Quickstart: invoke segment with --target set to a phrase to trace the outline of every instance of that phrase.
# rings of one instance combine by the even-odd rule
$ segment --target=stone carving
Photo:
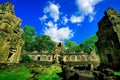
[[[119,55],[120,51],[120,15],[117,11],[112,8],[108,8],[105,12],[105,16],[102,18],[98,24],[98,28],[99,28],[97,33],[96,33],[99,39],[96,43],[96,45],[98,49],[101,62],[101,63],[112,62],[120,62],[120,53]]]
[[[13,11],[14,6],[8,2],[7,2],[3,4],[0,4],[0,63],[18,63],[19,61],[21,50],[23,43],[24,43],[22,38],[21,37],[22,32],[23,32],[21,28],[20,30],[21,20],[22,19],[17,18],[14,14],[14,9]]]

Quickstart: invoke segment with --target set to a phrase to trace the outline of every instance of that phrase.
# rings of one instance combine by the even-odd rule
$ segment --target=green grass
[[[60,77],[56,74],[62,71],[62,70],[60,66],[56,65],[52,65],[48,68],[44,66],[38,67],[33,68],[21,67],[16,68],[3,71],[0,71],[0,80],[27,80],[31,78],[31,76],[32,78],[34,74],[31,74],[30,71],[33,70],[37,71],[41,71],[41,74],[39,76],[39,80],[55,80],[53,79],[61,80],[61,77]]]
[[[0,72],[0,80],[26,80],[33,76],[33,74],[30,74],[30,72],[28,68],[26,67],[20,67],[22,68],[17,68],[9,70],[3,71]]]
[[[48,73],[46,74],[44,73],[39,76],[39,80],[53,80],[54,79],[61,80],[62,78],[58,76],[55,72],[51,72],[53,73]]]
[[[55,65],[51,65],[51,67],[49,68],[45,68],[45,70],[46,72],[41,74],[39,77],[39,80],[52,80],[55,79],[59,80],[63,79],[56,74],[56,73],[60,73],[62,70],[60,66]]]
[[[120,76],[120,71],[118,72],[114,72],[114,74]]]

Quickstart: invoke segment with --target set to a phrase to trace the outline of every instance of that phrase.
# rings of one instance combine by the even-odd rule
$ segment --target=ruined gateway
[[[98,26],[98,30],[97,35],[99,40],[96,42],[96,45],[98,49],[101,62],[102,63],[111,62],[115,63],[119,63],[120,61],[120,15],[117,11],[112,8],[108,8],[105,12],[104,14],[106,15],[100,20],[100,22],[98,24],[99,28]]]
[[[0,4],[0,63],[18,63],[20,58],[21,49],[23,44],[23,39],[21,38],[22,30],[20,28],[21,23],[21,19],[20,19],[16,17],[13,8],[14,10],[14,6],[8,2],[7,2],[3,4]]]

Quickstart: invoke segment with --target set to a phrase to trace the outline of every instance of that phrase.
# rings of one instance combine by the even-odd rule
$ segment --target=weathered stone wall
[[[119,62],[120,60],[120,15],[117,11],[112,8],[108,8],[105,12],[105,16],[102,18],[98,24],[98,32],[96,33],[98,37],[98,42],[97,40],[96,45],[98,49],[101,62],[101,63],[110,62]]]
[[[100,63],[99,57],[100,56],[96,55],[96,53],[92,51],[90,54],[86,53],[72,54],[65,54],[63,55],[63,59],[65,62],[74,61],[94,61]]]
[[[51,62],[53,62],[57,60],[54,58],[58,57],[59,64],[61,60],[62,61],[65,63],[80,63],[76,65],[87,65],[91,64],[91,67],[95,68],[95,67],[99,66],[100,62],[99,56],[97,55],[96,55],[95,51],[91,51],[91,53],[90,54],[82,52],[81,52],[78,54],[61,54],[60,56],[60,54],[56,56],[55,54],[47,53],[38,53],[40,54],[36,53],[31,53],[29,56],[35,61]]]
[[[18,63],[19,61],[21,50],[23,43],[23,39],[21,38],[22,30],[20,28],[21,23],[21,19],[17,18],[14,14],[14,9],[13,11],[14,6],[8,2],[7,2],[3,4],[0,4],[0,63]]]
[[[33,60],[38,61],[45,61],[52,62],[53,60],[53,55],[47,54],[39,54],[41,55],[38,54],[36,55],[29,55]]]
[[[67,54],[66,55],[65,47],[63,43],[58,43],[55,48],[55,49],[54,53],[50,53],[46,51],[38,52],[39,51],[34,51],[30,53],[30,51],[29,53],[28,51],[30,57],[35,61],[40,61],[47,62],[58,63],[56,64],[63,63],[71,65],[68,63],[77,63],[72,65],[77,65],[75,64],[84,66],[87,65],[87,67],[90,63],[93,68],[94,68],[98,66],[99,66],[100,62],[99,56],[95,54],[97,53],[95,51],[91,51],[91,53],[89,54],[82,51],[78,53],[80,54],[76,54],[75,52],[70,52]],[[28,52],[25,53],[26,55],[27,53]],[[80,64],[77,64],[78,63]]]

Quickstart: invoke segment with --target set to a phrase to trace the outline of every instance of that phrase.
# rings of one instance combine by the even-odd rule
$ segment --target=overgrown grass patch
[[[0,80],[26,80],[33,76],[33,73],[32,75],[27,67],[20,67],[18,68],[12,69],[4,71],[1,71],[0,74]]]
[[[6,70],[4,70],[0,71],[0,80],[28,80],[32,78],[33,79],[34,79],[35,73],[31,73],[32,69],[33,70],[36,72],[40,72],[39,76],[38,74],[38,79],[41,80],[61,80],[62,78],[56,74],[62,72],[62,70],[60,66],[58,65],[51,65],[50,67],[44,66],[30,68],[26,67],[19,67],[13,68]]]
[[[44,68],[46,72],[41,74],[39,77],[39,80],[52,80],[57,79],[58,80],[62,80],[62,78],[56,74],[62,72],[62,70],[60,66],[54,65],[52,65],[48,68]]]

